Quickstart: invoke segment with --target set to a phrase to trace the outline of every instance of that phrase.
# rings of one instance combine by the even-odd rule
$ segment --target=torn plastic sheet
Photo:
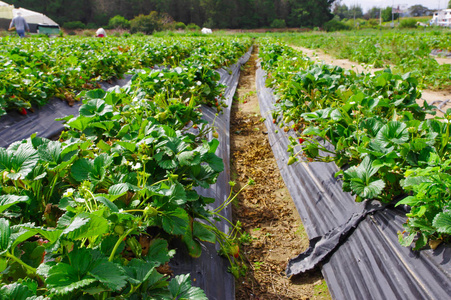
[[[306,272],[313,269],[325,259],[333,253],[333,252],[359,224],[368,214],[371,214],[379,210],[384,209],[386,205],[376,201],[368,201],[362,211],[358,213],[353,213],[349,220],[345,223],[333,229],[322,236],[315,237],[309,241],[310,243],[309,248],[304,252],[294,258],[289,260],[286,270],[286,275],[290,276]]]
[[[343,192],[341,183],[334,175],[338,170],[335,164],[315,162],[311,163],[301,162],[287,166],[289,156],[286,150],[290,142],[285,132],[272,123],[271,113],[274,108],[275,97],[273,90],[265,87],[265,72],[259,68],[256,77],[257,93],[262,116],[268,129],[268,137],[282,176],[299,213],[310,240],[313,249],[309,249],[312,261],[319,252],[321,257],[311,263],[320,266],[333,299],[448,299],[451,292],[451,247],[442,243],[438,248],[415,251],[399,245],[397,231],[403,231],[402,225],[406,219],[404,210],[388,208],[367,214],[358,221],[352,218],[363,212],[366,204],[357,202],[349,193]],[[293,261],[286,273],[294,276],[298,271],[312,267],[299,265]],[[331,240],[339,241],[337,245],[331,244],[322,250],[324,240],[328,235]],[[351,226],[346,234],[335,233],[335,230],[344,229],[355,222],[356,227]],[[315,242],[318,249],[314,249]]]

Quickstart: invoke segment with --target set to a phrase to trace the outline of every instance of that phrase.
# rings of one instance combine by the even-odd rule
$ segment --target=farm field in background
[[[337,58],[344,58],[376,68],[382,68],[391,67],[393,73],[398,74],[410,73],[418,80],[420,88],[424,88],[437,90],[444,89],[450,89],[451,83],[451,64],[439,64],[430,53],[441,54],[451,54],[451,31],[440,29],[418,29],[416,30],[368,30],[348,31],[331,33],[313,32],[298,34],[282,34],[278,37],[292,45],[315,49],[320,49]]]

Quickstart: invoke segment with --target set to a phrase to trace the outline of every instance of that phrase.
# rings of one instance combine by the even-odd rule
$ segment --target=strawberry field
[[[139,38],[98,40],[90,39],[39,39],[21,40],[4,38],[1,40],[0,61],[3,66],[1,76],[2,86],[0,92],[0,116],[11,110],[18,110],[24,113],[28,109],[45,105],[50,98],[55,97],[67,100],[72,105],[77,94],[82,90],[98,88],[98,81],[106,81],[116,78],[122,78],[127,71],[136,68],[152,68],[157,65],[169,67],[182,66],[189,66],[201,62],[203,66],[213,69],[233,63],[246,46],[233,40],[228,42],[213,40],[197,39],[157,38],[153,39]]]
[[[418,80],[418,87],[436,89],[449,89],[451,82],[450,74],[451,74],[450,64],[441,64],[430,54],[434,51],[446,53],[451,48],[450,35],[449,31],[394,31],[381,32],[373,31],[360,31],[349,33],[338,33],[328,34],[318,33],[307,34],[300,36],[286,35],[282,38],[287,42],[299,46],[315,49],[322,49],[338,58],[345,58],[377,68],[391,67],[393,73],[400,74],[409,73]]]
[[[77,94],[83,101],[79,115],[64,117],[66,128],[56,141],[34,135],[0,150],[2,179],[1,189],[0,254],[2,280],[1,299],[17,299],[17,295],[29,299],[78,299],[88,296],[95,299],[116,298],[173,299],[177,298],[206,299],[203,290],[191,286],[189,275],[181,275],[169,280],[162,269],[175,253],[168,246],[168,240],[181,239],[193,258],[201,255],[201,242],[220,243],[225,256],[232,255],[233,238],[217,229],[215,220],[221,217],[221,207],[213,211],[208,205],[216,200],[198,194],[197,188],[209,188],[224,169],[223,161],[215,153],[219,143],[216,139],[209,140],[207,135],[218,134],[201,117],[201,104],[211,107],[218,113],[222,111],[224,86],[218,83],[219,75],[214,69],[234,64],[250,47],[250,39],[155,41],[148,43],[143,39],[128,41],[127,49],[123,49],[119,40],[85,40],[55,41],[30,39],[15,45],[6,39],[3,43],[10,44],[4,59],[9,68],[2,73],[2,97],[5,111],[22,107],[29,108],[31,104],[43,105],[46,97]],[[99,79],[107,80],[113,77],[120,77],[132,67],[139,67],[128,86],[107,92],[95,88]],[[165,68],[153,70],[157,63]]]
[[[411,207],[405,227],[405,233],[399,233],[400,242],[406,247],[415,242],[415,249],[420,249],[429,242],[449,240],[451,232],[450,198],[447,191],[450,181],[448,166],[450,162],[450,129],[451,109],[441,118],[426,118],[426,114],[435,115],[433,108],[426,103],[419,105],[416,101],[419,97],[418,81],[412,74],[398,75],[383,70],[375,75],[360,74],[334,66],[313,63],[288,46],[268,40],[261,49],[262,66],[269,74],[267,85],[276,88],[279,97],[272,118],[285,131],[294,130],[298,138],[291,137],[291,143],[287,150],[290,154],[289,165],[301,160],[332,162],[343,169],[335,175],[342,178],[343,190],[354,194],[358,202],[368,199],[377,199],[387,203],[394,202],[398,205],[407,205]],[[303,148],[294,150],[299,143]]]
[[[274,249],[256,250],[247,218],[278,220],[278,209],[265,202],[259,213],[250,212],[248,207],[235,206],[243,220],[234,223],[228,211],[241,192],[257,182],[260,187],[241,203],[257,203],[269,184],[285,180],[293,199],[304,198],[314,204],[297,209],[310,239],[311,252],[319,238],[334,236],[336,230],[353,221],[354,216],[332,214],[337,224],[321,219],[329,213],[321,200],[340,201],[343,194],[353,200],[347,210],[354,212],[360,204],[372,206],[360,219],[379,211],[390,219],[382,227],[396,229],[385,237],[397,239],[386,247],[396,252],[403,268],[411,270],[417,256],[435,257],[435,249],[448,254],[451,235],[451,205],[449,188],[451,184],[450,108],[443,116],[436,116],[436,107],[420,99],[424,88],[450,90],[450,64],[439,64],[429,53],[434,49],[450,49],[448,34],[395,32],[388,34],[368,33],[362,36],[314,34],[278,34],[271,37],[257,35],[234,37],[226,35],[195,37],[188,36],[108,38],[21,39],[8,37],[0,39],[0,118],[18,113],[27,116],[37,113],[51,101],[64,101],[79,108],[78,113],[59,118],[65,130],[52,139],[35,133],[0,150],[0,299],[205,299],[217,287],[195,280],[223,280],[200,272],[197,266],[185,268],[176,260],[185,254],[194,260],[207,255],[208,264],[216,263],[213,257],[220,255],[225,262],[220,271],[240,280],[239,286],[253,290],[236,293],[259,298],[248,272],[257,272],[265,263],[261,261],[250,261],[248,257],[268,257]],[[258,47],[259,67],[252,65],[252,73],[264,72],[265,90],[275,100],[269,105],[262,103],[262,90],[248,91],[238,102],[240,120],[231,120],[229,116],[236,86],[228,76],[240,72],[243,57],[248,57],[252,46]],[[361,73],[335,66],[314,62],[292,45],[325,49],[336,55],[386,69],[372,73]],[[259,139],[241,142],[258,152],[272,148],[281,174],[263,169],[267,163],[244,163],[240,156],[255,160],[267,160],[256,153],[244,153],[242,147],[229,162],[229,134],[252,139],[252,130]],[[322,262],[333,298],[354,298],[338,294],[333,287],[349,284],[333,281],[355,272],[328,266],[332,251]],[[372,253],[347,252],[359,262],[351,265],[360,273],[360,259],[374,261],[380,259],[370,244],[360,247]],[[292,270],[287,256],[283,266],[273,265],[279,276],[292,276],[301,273]],[[230,165],[238,161],[240,171],[238,184],[230,180]],[[101,90],[104,83],[113,83],[122,78],[131,78],[126,85]],[[439,288],[418,282],[418,289],[439,291],[450,288],[446,282]],[[390,270],[381,270],[388,276],[368,281],[385,280],[399,286],[398,278],[390,278]],[[253,95],[259,96],[249,109],[253,114],[240,111]],[[445,277],[450,273],[432,262],[433,269]],[[317,173],[334,169],[333,173],[316,178]],[[374,231],[374,246],[383,239]],[[423,296],[422,291],[414,291],[409,297]],[[347,232],[339,241],[346,244]],[[267,291],[259,297],[270,297]],[[171,268],[184,271],[174,273]]]

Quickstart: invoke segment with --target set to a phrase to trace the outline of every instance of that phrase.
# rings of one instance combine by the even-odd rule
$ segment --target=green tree
[[[427,8],[427,7],[420,5],[414,5],[409,8],[409,11],[412,16],[427,16],[432,14],[432,11]]]
[[[298,27],[302,26],[309,27],[322,26],[326,22],[332,19],[333,15],[330,10],[330,8],[334,0],[288,0],[290,14],[285,18],[288,27]]]
[[[278,19],[274,19],[274,20],[271,24],[271,28],[285,28],[286,26],[285,20]]]
[[[333,10],[333,14],[340,17],[340,19],[343,19],[348,18],[349,14],[349,10],[346,4],[336,4]]]
[[[148,15],[142,15],[144,14],[139,15],[130,21],[130,31],[133,33],[142,32],[146,34],[151,34],[155,31],[159,31],[162,27],[162,23],[158,13],[159,12],[153,11]]]
[[[363,17],[366,19],[376,19],[380,18],[380,14],[381,10],[379,7],[372,7]]]
[[[353,5],[355,6],[350,6],[348,13],[348,19],[355,18],[361,18],[363,17],[363,13],[362,8],[358,5]]]
[[[395,20],[399,18],[399,14],[397,13],[394,14],[393,17],[392,16],[392,7],[386,7],[386,8],[382,10],[382,20],[385,22],[387,22],[392,20],[392,18]]]
[[[129,29],[130,27],[130,21],[126,19],[123,16],[117,15],[115,16],[109,20],[108,25],[109,28],[116,29]]]

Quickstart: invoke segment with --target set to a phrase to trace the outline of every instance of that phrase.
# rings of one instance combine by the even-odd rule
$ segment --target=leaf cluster
[[[433,107],[425,102],[421,107],[416,101],[421,95],[417,87],[417,81],[411,74],[399,75],[393,74],[389,69],[371,74],[360,74],[340,68],[299,59],[299,54],[290,49],[285,53],[281,50],[282,46],[267,42],[262,49],[262,59],[268,59],[263,64],[269,73],[268,83],[275,87],[278,97],[273,117],[274,121],[288,130],[293,129],[302,145],[292,137],[288,150],[291,156],[290,163],[294,163],[300,153],[305,159],[327,162],[334,162],[343,169],[337,173],[343,180],[343,190],[356,195],[356,200],[375,199],[385,202],[391,202],[410,193],[408,199],[399,203],[411,205],[411,213],[407,214],[408,220],[405,226],[409,234],[406,238],[401,237],[404,245],[410,245],[416,238],[416,248],[421,248],[430,240],[447,240],[451,232],[446,225],[450,200],[438,191],[446,191],[448,187],[447,178],[449,171],[446,167],[451,154],[450,133],[450,111],[446,113],[444,118],[426,118],[427,114],[434,115]],[[434,168],[441,164],[445,166],[439,171],[445,173],[440,180],[434,180],[436,172],[424,172],[429,175],[421,176],[427,183],[413,186],[415,174]]]

